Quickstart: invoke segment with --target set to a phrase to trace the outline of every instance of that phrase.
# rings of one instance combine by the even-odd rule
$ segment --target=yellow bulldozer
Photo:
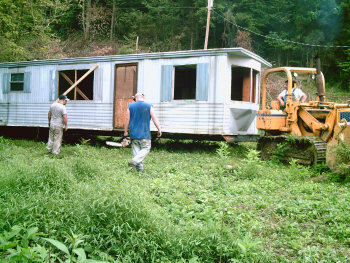
[[[323,74],[320,69],[320,60],[316,59],[316,68],[284,67],[274,68],[267,70],[262,77],[262,97],[261,110],[257,111],[257,129],[264,131],[263,135],[259,138],[257,147],[260,152],[262,159],[270,159],[276,154],[276,150],[281,149],[281,145],[285,146],[283,154],[283,161],[289,161],[294,158],[297,162],[304,164],[311,165],[325,161],[330,168],[335,168],[336,161],[335,146],[342,142],[350,143],[350,105],[327,102],[325,94],[325,82]],[[317,91],[317,98],[315,101],[303,102],[297,101],[293,95],[293,74],[310,74],[315,76]],[[272,101],[271,105],[267,106],[266,89],[268,77],[271,73],[278,73],[285,72],[288,82],[285,108],[282,109],[279,101]]]

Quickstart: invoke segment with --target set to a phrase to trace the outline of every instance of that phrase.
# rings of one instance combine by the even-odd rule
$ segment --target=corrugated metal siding
[[[83,129],[112,130],[112,123],[113,109],[112,104],[98,103],[87,103],[83,104],[67,104],[68,128]],[[8,126],[21,126],[44,127],[48,127],[48,120],[47,115],[49,110],[50,104],[33,104],[24,103],[20,104],[10,104],[9,106],[6,104],[0,104],[0,118],[8,116]]]
[[[79,103],[74,104],[69,102],[67,105],[68,124],[70,128],[83,129],[109,130],[113,130],[113,104],[103,103],[93,103],[77,104]]]
[[[19,104],[11,103],[8,108],[8,126],[33,126],[48,127],[48,120],[47,116],[48,110],[48,104],[33,104],[23,103]]]
[[[196,103],[187,101],[189,102],[179,102],[165,103],[153,104],[157,116],[164,132],[198,134],[221,134],[222,130],[223,110],[223,104],[205,103]],[[154,131],[156,128],[152,125]]]
[[[7,104],[0,104],[0,126],[3,126],[7,124],[8,110],[9,105]]]

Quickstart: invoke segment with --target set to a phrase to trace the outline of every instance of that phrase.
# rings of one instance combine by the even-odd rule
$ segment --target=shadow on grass
[[[182,152],[186,153],[197,152],[207,152],[211,153],[217,150],[223,142],[221,141],[215,141],[200,139],[180,139],[158,138],[152,139],[152,149],[155,150],[157,149],[172,152]],[[62,145],[88,145],[96,147],[110,147],[106,145],[106,141],[121,142],[123,138],[121,134],[117,136],[89,134],[89,132],[77,132],[73,130],[68,130],[68,132],[64,132]],[[47,144],[49,129],[47,128],[17,127],[0,127],[0,136],[4,136],[6,138],[30,140],[31,141],[39,141]],[[237,155],[244,154],[248,148],[256,146],[251,146],[252,143],[234,143],[230,145],[230,151]]]
[[[160,139],[156,138],[152,143],[152,148],[153,150],[157,149],[166,151],[171,152],[194,153],[199,153],[203,152],[210,153],[214,153],[222,147],[221,144],[226,142],[213,141],[205,140],[193,140],[171,139]],[[244,156],[250,147],[256,147],[251,143],[234,143],[230,144],[229,151],[234,155],[240,156]]]
[[[158,139],[158,138],[152,141],[152,148],[174,152],[208,152],[214,151],[219,148],[219,143],[215,141],[193,140],[171,139]]]

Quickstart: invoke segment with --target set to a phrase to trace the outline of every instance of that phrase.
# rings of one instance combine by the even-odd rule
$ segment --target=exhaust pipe
[[[316,84],[319,100],[320,102],[324,102],[325,96],[325,90],[323,78],[321,71],[321,62],[319,57],[317,56],[315,57],[316,63]]]

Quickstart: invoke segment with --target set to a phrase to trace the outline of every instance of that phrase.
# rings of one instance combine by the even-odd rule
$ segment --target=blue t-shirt
[[[130,103],[128,107],[130,112],[129,133],[131,139],[151,139],[150,124],[151,117],[150,114],[150,110],[152,106],[152,105],[143,101],[136,101],[138,102]]]

